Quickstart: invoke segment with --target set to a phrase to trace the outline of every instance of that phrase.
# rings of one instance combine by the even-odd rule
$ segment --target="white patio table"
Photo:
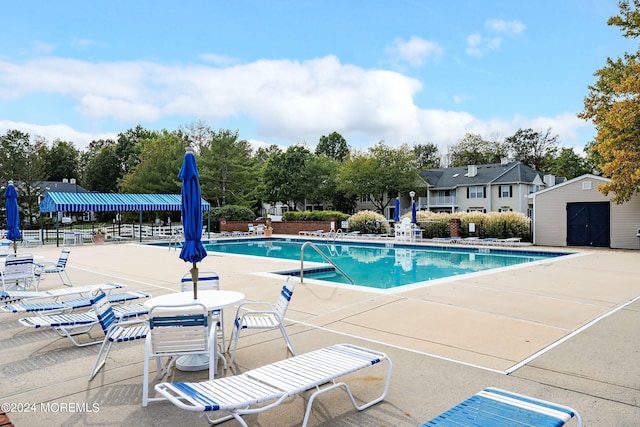
[[[210,312],[223,309],[240,303],[244,301],[245,295],[241,292],[226,290],[208,290],[197,292],[198,298],[194,300],[192,291],[173,293],[150,298],[144,302],[144,306],[150,309],[156,306],[178,306],[194,302],[202,303]],[[207,355],[189,355],[180,357],[176,361],[176,367],[181,370],[186,371],[198,371],[208,369],[209,365],[209,359]]]

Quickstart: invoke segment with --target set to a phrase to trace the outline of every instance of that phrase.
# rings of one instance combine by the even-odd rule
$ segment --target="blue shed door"
[[[610,202],[576,202],[567,204],[567,246],[573,246],[610,247]]]

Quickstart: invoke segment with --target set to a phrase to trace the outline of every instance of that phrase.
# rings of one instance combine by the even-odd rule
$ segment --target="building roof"
[[[45,192],[53,191],[58,192],[85,193],[90,191],[86,189],[72,180],[71,182],[67,181],[46,181],[36,182],[33,184]]]
[[[101,193],[84,192],[84,193],[48,191],[40,205],[40,212],[56,212],[63,211],[72,212],[95,211],[173,211],[181,209],[182,201],[180,194],[135,194]],[[204,211],[210,211],[210,204],[202,199],[201,206]]]
[[[544,174],[534,169],[519,162],[488,164],[446,168],[431,169],[422,171],[420,175],[429,185],[431,189],[452,189],[459,187],[494,184],[522,184],[533,183],[537,176],[540,181],[544,178]],[[476,174],[469,174],[469,170],[475,168]]]
[[[572,184],[576,182],[581,181],[586,179],[598,181],[605,183],[611,182],[612,179],[592,174],[585,174],[563,182],[551,187],[543,189],[531,194],[527,197],[534,198],[541,194],[543,194],[549,191],[555,190],[564,186]]]

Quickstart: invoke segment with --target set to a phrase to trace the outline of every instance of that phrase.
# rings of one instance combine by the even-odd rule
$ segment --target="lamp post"
[[[412,203],[413,203],[415,195],[416,194],[415,191],[410,191],[409,194],[411,198]]]

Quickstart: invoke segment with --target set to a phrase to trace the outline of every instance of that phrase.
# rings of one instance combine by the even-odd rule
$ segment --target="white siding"
[[[549,189],[535,195],[534,218],[534,243],[538,245],[557,246],[566,246],[567,234],[567,204],[574,202],[609,202],[612,195],[604,196],[597,188],[603,181],[590,175],[587,175]],[[610,208],[610,244],[612,248],[631,249],[640,249],[640,240],[636,235],[637,230],[640,226],[640,197],[634,196],[630,202],[620,205],[611,203]]]

